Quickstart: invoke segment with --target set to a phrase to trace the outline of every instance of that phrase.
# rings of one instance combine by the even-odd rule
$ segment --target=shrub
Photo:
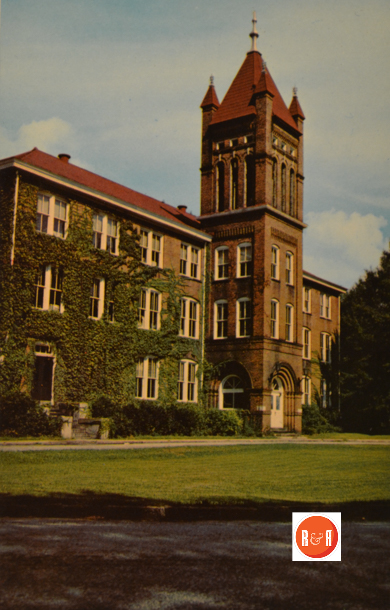
[[[236,411],[224,411],[213,409],[205,411],[206,427],[206,434],[212,435],[233,436],[242,433],[243,429],[243,421]]]
[[[16,393],[1,397],[0,402],[0,433],[4,436],[40,436],[44,435],[49,436],[59,436],[61,433],[62,420],[59,418],[50,418],[46,413],[44,408],[25,394],[21,393]]]
[[[311,435],[312,434],[318,433],[336,431],[340,429],[332,425],[321,411],[320,407],[315,404],[310,405],[304,405],[302,415],[302,433]]]

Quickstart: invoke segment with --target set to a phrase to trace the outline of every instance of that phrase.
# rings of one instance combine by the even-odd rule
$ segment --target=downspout
[[[19,187],[19,174],[17,171],[16,174],[15,190],[14,197],[14,202],[13,225],[12,239],[11,248],[11,252],[10,263],[12,267],[14,265],[15,245],[16,226],[17,212],[18,201]]]
[[[204,249],[203,264],[202,294],[202,320],[201,343],[201,354],[202,362],[201,383],[202,391],[204,388],[204,369],[205,347],[205,327],[206,313],[205,309],[206,301],[206,283],[207,279],[206,274],[207,244],[206,244]]]

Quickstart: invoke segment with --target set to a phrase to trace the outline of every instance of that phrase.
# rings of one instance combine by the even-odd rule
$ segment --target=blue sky
[[[305,220],[309,225],[304,238],[304,267],[309,271],[349,287],[370,267],[376,267],[390,237],[389,104],[390,93],[389,54],[390,3],[386,0],[270,0],[266,2],[226,0],[33,0],[3,0],[1,4],[0,49],[0,158],[37,147],[52,154],[68,152],[76,164],[174,205],[186,204],[193,213],[199,214],[200,178],[200,105],[212,73],[220,101],[249,50],[252,11],[257,10],[259,38],[258,46],[286,103],[290,103],[292,87],[297,85],[300,102],[305,113]]]

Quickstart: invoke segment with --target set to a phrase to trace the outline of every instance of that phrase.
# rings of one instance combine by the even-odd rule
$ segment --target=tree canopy
[[[390,433],[390,251],[385,251],[376,270],[366,272],[365,276],[345,295],[341,307],[341,390],[342,394],[341,413],[343,426],[346,430],[370,433]]]

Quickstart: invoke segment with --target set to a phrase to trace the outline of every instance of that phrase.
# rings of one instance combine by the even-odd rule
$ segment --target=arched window
[[[231,163],[230,168],[230,209],[234,210],[238,208],[238,162],[236,158],[234,158]]]
[[[272,203],[273,207],[277,208],[277,163],[276,159],[273,160],[272,175],[272,189],[273,187],[272,196]]]
[[[290,215],[293,216],[295,215],[295,175],[293,170],[291,170],[290,173],[290,184],[289,188],[290,194]]]
[[[286,167],[283,163],[281,170],[281,207],[282,211],[286,211]]]
[[[280,251],[278,246],[276,245],[272,245],[271,250],[271,279],[278,280],[279,280],[280,275],[279,262],[279,255]]]
[[[217,164],[216,171],[216,191],[217,211],[221,213],[224,209],[224,200],[225,194],[224,190],[225,174],[225,166],[222,161]]]
[[[254,159],[253,155],[248,155],[245,160],[245,205],[248,207],[255,205],[255,166]]]
[[[241,409],[245,407],[244,402],[244,388],[241,380],[238,376],[232,375],[223,380],[221,385],[222,399],[221,401],[223,409]]]
[[[292,253],[287,251],[286,256],[286,284],[291,285],[295,284],[294,283],[294,257]]]

